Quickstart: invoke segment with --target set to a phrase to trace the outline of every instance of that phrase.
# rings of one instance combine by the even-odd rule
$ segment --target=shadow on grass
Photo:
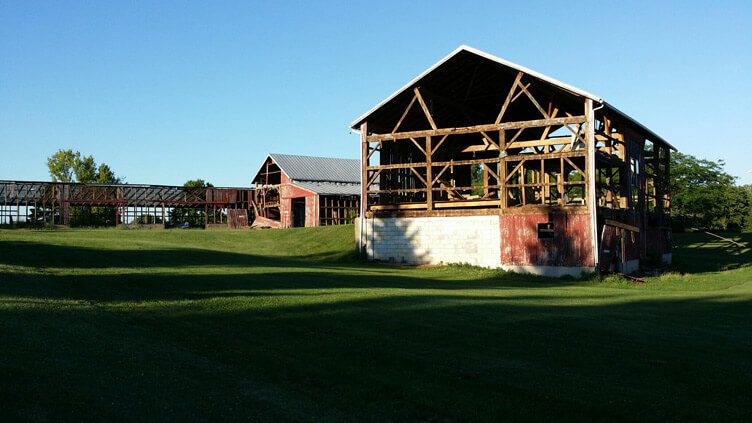
[[[732,233],[723,235],[745,246],[741,248],[733,244],[700,232],[688,233],[674,234],[673,262],[672,269],[682,273],[702,273],[729,270],[752,265],[752,233]]]
[[[268,256],[193,248],[169,249],[102,249],[31,242],[10,241],[0,244],[0,264],[40,269],[46,268],[84,270],[81,274],[67,273],[55,279],[59,292],[96,292],[114,295],[124,289],[153,296],[157,292],[168,293],[228,291],[250,289],[270,290],[277,289],[378,288],[445,289],[477,289],[511,287],[541,287],[575,285],[583,282],[573,279],[555,279],[487,270],[481,272],[482,277],[475,277],[478,269],[452,267],[447,271],[457,275],[468,273],[468,278],[436,278],[432,270],[410,272],[408,276],[397,276],[401,271],[400,266],[371,263],[359,259],[355,254],[332,252],[291,256]],[[41,292],[34,285],[23,283],[31,278],[28,273],[6,271],[2,275],[8,283],[2,290],[13,286],[12,281],[19,281],[18,286],[30,292]],[[182,273],[166,273],[143,271],[152,268],[187,269]],[[202,274],[194,274],[196,267],[206,267]],[[216,274],[212,275],[212,267],[216,267]],[[118,268],[111,272],[108,268]]]
[[[187,248],[157,249],[104,249],[76,246],[59,245],[24,241],[5,241],[0,244],[0,264],[42,268],[95,269],[116,267],[137,269],[155,267],[234,266],[252,266],[275,267],[304,264],[308,266],[315,266],[320,263],[351,263],[357,261],[355,253],[337,252],[327,252],[311,254],[300,254],[292,256],[264,256],[251,254],[186,247]]]
[[[303,271],[261,276],[261,281],[241,276],[190,275],[182,282],[176,277],[124,283],[117,277],[71,279],[47,275],[50,285],[37,286],[37,296],[21,290],[21,283],[0,284],[0,296],[20,297],[17,303],[5,302],[0,312],[0,369],[12,383],[0,386],[5,416],[51,418],[85,415],[103,419],[194,419],[203,417],[302,420],[541,420],[545,419],[632,420],[741,420],[749,415],[748,389],[752,384],[752,298],[727,296],[623,301],[580,290],[523,295],[498,292],[485,295],[452,291],[425,292],[423,280],[393,278],[392,282],[379,282],[376,277],[358,277],[342,283],[326,282],[343,276],[326,270],[317,276]],[[374,294],[365,290],[321,291],[306,289],[343,287],[418,287]],[[51,305],[51,299],[93,300],[76,304]],[[156,300],[150,303],[126,304],[118,300]],[[161,303],[179,299],[208,301]]]
[[[749,388],[752,376],[752,294],[720,292],[679,295],[637,291],[617,295],[605,290],[571,289],[509,290],[513,288],[550,288],[579,282],[482,271],[477,278],[458,279],[462,272],[397,272],[395,268],[332,259],[333,255],[273,257],[190,248],[166,250],[103,250],[21,242],[0,243],[0,264],[36,268],[52,267],[68,269],[66,274],[5,272],[0,275],[0,372],[9,383],[0,384],[0,411],[8,418],[42,420],[79,418],[84,415],[100,420],[193,420],[211,418],[274,420],[584,420],[742,420],[750,415]],[[217,274],[193,272],[160,273],[152,267],[218,266]],[[716,246],[703,245],[727,264],[741,263],[745,256],[726,258]],[[106,267],[117,267],[125,274],[112,274]]]

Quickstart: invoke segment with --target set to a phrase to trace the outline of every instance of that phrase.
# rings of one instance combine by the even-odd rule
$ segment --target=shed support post
[[[359,231],[358,235],[359,239],[358,248],[360,254],[365,254],[365,225],[366,221],[365,216],[367,210],[368,194],[368,177],[369,155],[368,126],[367,122],[365,122],[360,126],[361,142],[361,187],[360,206]]]
[[[596,269],[599,265],[597,220],[597,216],[595,170],[595,139],[594,126],[595,120],[592,99],[588,98],[585,101],[585,135],[587,147],[586,164],[587,179],[586,190],[586,195],[589,212],[591,216],[592,250],[593,264]]]

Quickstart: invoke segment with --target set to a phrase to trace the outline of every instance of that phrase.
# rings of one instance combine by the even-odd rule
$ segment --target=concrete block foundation
[[[576,277],[595,270],[594,266],[571,264],[563,261],[559,266],[553,263],[540,263],[518,260],[503,261],[504,255],[503,247],[505,242],[519,241],[510,236],[506,239],[502,239],[505,226],[497,215],[477,216],[427,217],[382,217],[368,218],[364,220],[361,237],[367,257],[372,260],[401,264],[466,264],[489,268],[500,268],[508,271],[553,277],[558,277],[567,275]],[[549,242],[540,241],[544,249]],[[540,242],[531,238],[529,244]]]
[[[366,252],[369,259],[390,262],[410,264],[437,264],[464,263],[476,266],[494,268],[501,267],[500,234],[499,216],[462,216],[456,217],[374,218],[365,219],[362,239],[364,240]]]

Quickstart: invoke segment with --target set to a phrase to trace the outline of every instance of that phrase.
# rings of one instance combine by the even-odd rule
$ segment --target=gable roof
[[[371,109],[349,124],[352,129],[359,130],[360,125],[372,115],[403,93],[416,85],[427,76],[452,59],[463,54],[470,54],[509,68],[516,70],[577,96],[591,99],[633,124],[647,134],[651,140],[662,142],[675,150],[673,146],[661,137],[634,119],[608,103],[601,97],[565,83],[543,74],[504,59],[465,45],[461,45],[453,51],[433,65]]]
[[[309,156],[293,155],[274,153],[267,155],[267,160],[270,159],[291,179],[295,181],[316,181],[323,182],[360,183],[360,161],[356,159],[349,159]]]

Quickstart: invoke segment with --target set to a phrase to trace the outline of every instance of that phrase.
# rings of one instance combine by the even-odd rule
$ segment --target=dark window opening
[[[541,223],[537,224],[538,239],[554,239],[554,233],[553,224],[550,222],[546,223]]]

